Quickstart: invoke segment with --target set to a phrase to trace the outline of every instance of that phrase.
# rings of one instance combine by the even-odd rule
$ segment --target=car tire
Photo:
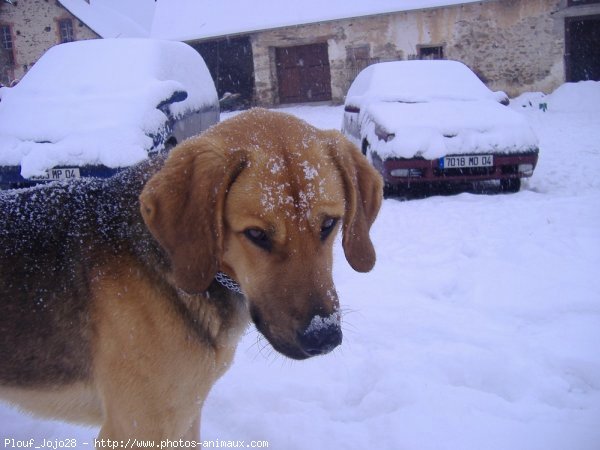
[[[519,178],[509,178],[505,179],[501,179],[500,184],[502,192],[509,193],[514,193],[519,192],[519,191],[521,187],[521,179]]]
[[[388,183],[385,183],[383,189],[383,194],[384,198],[388,198],[396,196],[398,192],[398,189],[394,186]]]
[[[175,137],[170,137],[165,143],[165,150],[166,152],[170,152],[177,144],[177,141]]]

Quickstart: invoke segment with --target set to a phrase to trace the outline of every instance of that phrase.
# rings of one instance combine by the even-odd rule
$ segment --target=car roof
[[[346,100],[346,104],[358,107],[372,101],[426,102],[438,99],[453,100],[476,100],[487,99],[497,101],[506,95],[502,93],[496,93],[487,88],[483,83],[467,66],[460,62],[448,60],[410,60],[379,63],[369,66],[359,73],[349,89]]]
[[[199,53],[186,44],[180,42],[145,39],[94,39],[61,44],[50,48],[36,63],[17,85],[15,91],[25,95],[31,93],[44,96],[60,95],[68,98],[69,94],[76,94],[86,96],[103,95],[134,90],[157,96],[169,96],[174,88],[183,89],[188,92],[187,107],[195,107],[213,102],[216,98],[216,92],[209,73]]]

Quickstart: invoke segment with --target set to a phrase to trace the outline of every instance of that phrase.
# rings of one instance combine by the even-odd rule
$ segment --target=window
[[[443,50],[443,46],[418,46],[418,59],[425,60],[443,59],[444,57]]]
[[[363,45],[365,46],[351,47],[346,47],[346,62],[348,70],[348,81],[349,85],[363,69],[372,64],[380,62],[378,58],[370,58],[370,45]]]
[[[13,43],[11,30],[10,26],[6,25],[0,25],[0,43],[2,48],[4,52],[3,56],[7,59],[5,63],[9,66],[14,66],[15,62],[13,47]]]
[[[63,19],[59,21],[60,41],[62,43],[74,41],[74,34],[72,20],[70,19]]]

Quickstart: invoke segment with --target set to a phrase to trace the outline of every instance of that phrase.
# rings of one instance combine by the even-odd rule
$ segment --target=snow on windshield
[[[38,61],[16,87],[3,90],[0,105],[0,165],[22,165],[22,176],[42,175],[46,169],[63,164],[73,165],[102,164],[111,167],[128,166],[146,158],[148,149],[153,145],[152,140],[147,134],[157,132],[167,117],[155,107],[178,90],[186,90],[188,99],[172,105],[171,110],[176,116],[217,101],[217,95],[210,75],[200,55],[188,45],[178,42],[131,39],[107,39],[74,42],[53,47]]]

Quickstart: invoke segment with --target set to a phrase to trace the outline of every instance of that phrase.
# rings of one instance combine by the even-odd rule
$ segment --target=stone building
[[[236,0],[216,3],[208,9],[196,0],[105,0],[101,2],[84,0],[0,0],[0,42],[9,56],[0,54],[0,62],[8,59],[10,64],[2,63],[4,81],[20,77],[45,49],[69,36],[63,24],[66,19],[71,21],[71,39],[137,36],[181,40],[190,44],[202,54],[213,76],[219,95],[228,92],[240,94],[244,103],[270,106],[285,103],[324,101],[342,102],[350,83],[361,69],[374,62],[424,58],[458,59],[472,68],[491,89],[506,91],[511,97],[530,90],[549,92],[564,82],[600,78],[600,0],[483,0],[411,1],[399,0],[379,1],[380,9],[365,1],[327,0],[327,8],[317,0],[267,2],[272,10],[257,14],[258,1]],[[144,13],[133,20],[125,20],[132,5]],[[111,19],[107,14],[109,4],[122,10]],[[324,10],[336,13],[323,18]],[[104,7],[101,15],[97,9],[101,3]]]
[[[564,82],[586,79],[600,80],[600,0],[490,0],[455,4],[427,9],[401,11],[265,30],[214,39],[186,40],[204,55],[210,68],[219,62],[212,62],[211,51],[217,48],[221,60],[238,62],[237,67],[247,67],[246,72],[233,74],[226,70],[219,70],[220,78],[229,80],[227,88],[234,89],[236,84],[259,105],[330,100],[341,103],[350,84],[361,69],[374,62],[411,59],[439,58],[460,60],[472,68],[491,89],[504,91],[513,97],[525,91],[551,91]]]
[[[24,74],[48,48],[59,43],[100,37],[80,20],[67,10],[57,0],[0,0],[0,82],[8,86],[13,80],[19,80]]]

